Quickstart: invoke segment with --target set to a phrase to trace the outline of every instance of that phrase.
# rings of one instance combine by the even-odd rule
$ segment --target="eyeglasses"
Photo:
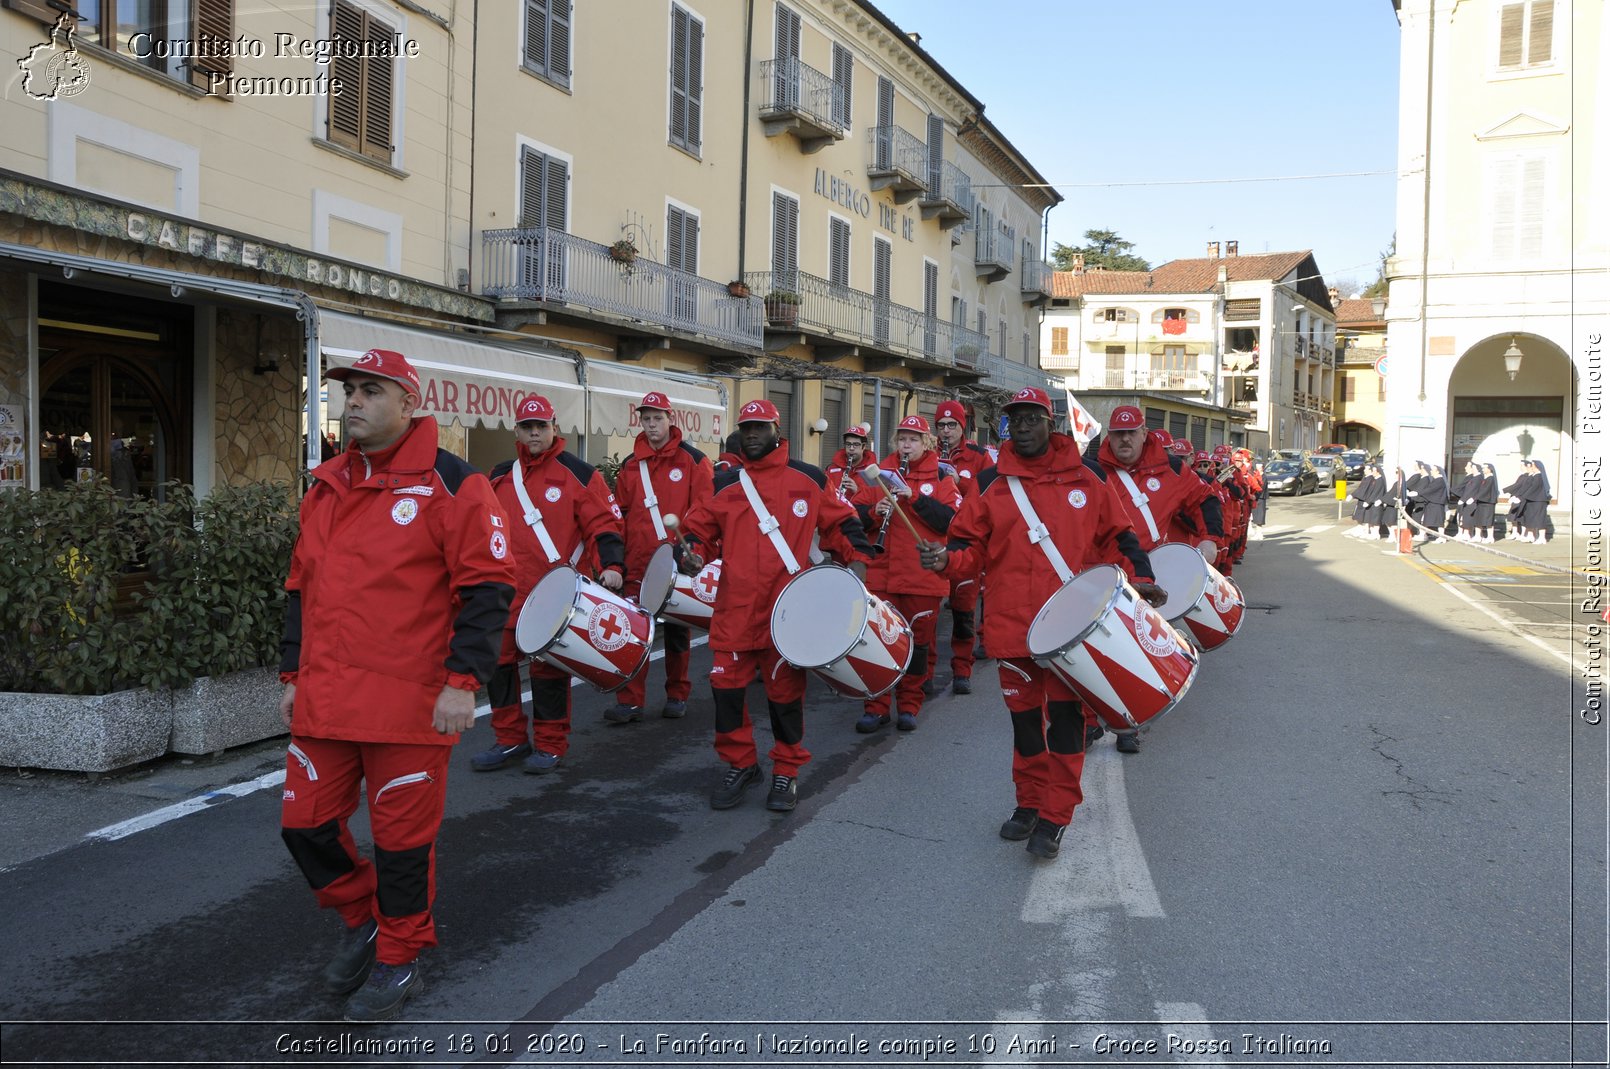
[[[1007,413],[1006,418],[1009,427],[1031,429],[1038,426],[1048,418],[1042,413],[1032,412]]]
[[[958,421],[952,420],[941,420],[936,423],[936,427],[941,428],[958,428],[962,425]]]

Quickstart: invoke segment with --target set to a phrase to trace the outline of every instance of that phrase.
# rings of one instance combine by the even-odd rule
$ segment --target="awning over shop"
[[[635,435],[638,430],[636,405],[648,391],[665,392],[673,408],[672,421],[688,440],[719,444],[728,434],[726,397],[722,388],[710,380],[675,372],[637,368],[606,361],[588,359],[585,366],[586,385],[589,398],[590,430],[598,434]]]
[[[349,365],[370,348],[388,349],[403,353],[420,373],[423,395],[420,411],[443,424],[513,428],[515,409],[522,397],[538,392],[553,402],[559,427],[565,433],[577,433],[585,423],[586,400],[573,359],[468,336],[409,328],[378,319],[320,310],[320,346],[331,366]]]

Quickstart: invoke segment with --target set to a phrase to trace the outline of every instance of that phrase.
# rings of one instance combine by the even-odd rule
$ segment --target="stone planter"
[[[90,696],[0,692],[0,765],[101,773],[150,760],[166,754],[173,723],[173,704],[170,692],[140,689]]]
[[[173,713],[168,749],[172,752],[186,754],[208,754],[286,733],[278,710],[282,689],[276,668],[266,667],[237,672],[221,677],[203,677],[184,690],[172,693]]]

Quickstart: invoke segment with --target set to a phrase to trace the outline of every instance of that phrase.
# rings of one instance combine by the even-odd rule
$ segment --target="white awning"
[[[672,420],[687,440],[720,444],[728,433],[726,396],[721,386],[711,380],[676,372],[635,367],[608,361],[588,359],[585,366],[590,428],[595,434],[634,435],[638,432],[637,406],[646,392],[657,391],[665,393],[673,408]]]
[[[410,328],[379,319],[321,310],[319,316],[320,347],[333,367],[351,364],[368,349],[379,348],[401,352],[420,373],[422,391],[420,413],[432,415],[442,424],[513,428],[515,407],[526,396],[536,392],[548,398],[555,408],[558,427],[567,434],[580,431],[585,421],[586,400],[572,358],[464,335]]]

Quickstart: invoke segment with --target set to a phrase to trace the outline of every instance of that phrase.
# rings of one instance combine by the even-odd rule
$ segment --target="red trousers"
[[[562,756],[567,752],[571,725],[571,676],[539,660],[531,660],[528,667],[532,693],[532,723],[529,730],[518,678],[518,668],[521,657],[516,648],[512,629],[506,629],[497,673],[489,684],[489,695],[493,703],[491,721],[496,742],[501,746],[521,745],[530,740],[536,749]]]
[[[1012,770],[1017,806],[1038,810],[1041,819],[1063,826],[1070,822],[1074,809],[1083,801],[1080,783],[1085,756],[1086,714],[1081,700],[1059,676],[1026,657],[998,660],[998,679],[1013,726],[1014,752]]]
[[[282,805],[282,837],[314,892],[320,907],[336,909],[350,928],[374,918],[378,923],[377,960],[393,965],[411,962],[421,949],[436,944],[431,908],[435,893],[435,842],[444,812],[446,779],[452,746],[355,742],[293,735],[288,751]],[[359,805],[361,783],[367,801],[375,855],[373,863],[359,854],[347,824]]]
[[[975,612],[979,597],[979,586],[976,579],[964,579],[952,583],[949,600],[952,619],[951,664],[953,675],[959,677],[970,677],[974,668]]]
[[[667,699],[685,702],[690,698],[691,688],[688,673],[690,657],[691,637],[689,628],[657,621],[657,630],[663,635],[664,661],[666,677],[665,691]],[[621,704],[640,708],[646,703],[647,679],[650,662],[646,660],[641,670],[615,695]],[[626,582],[623,594],[635,600],[640,596],[641,578]]]
[[[759,672],[766,693],[774,742],[769,754],[776,775],[794,776],[812,757],[803,744],[805,672],[785,662],[773,647],[760,650],[736,651],[713,650],[710,677],[715,707],[715,749],[722,762],[744,768],[758,763],[758,753],[753,734],[753,725],[745,702],[745,690]]]
[[[936,595],[927,595],[880,592],[880,596],[904,616],[912,630],[914,648],[910,664],[893,691],[865,702],[865,712],[882,716],[890,711],[892,697],[898,700],[898,711],[915,716],[921,711],[924,701],[923,685],[933,674],[936,641],[937,619],[942,599]]]

